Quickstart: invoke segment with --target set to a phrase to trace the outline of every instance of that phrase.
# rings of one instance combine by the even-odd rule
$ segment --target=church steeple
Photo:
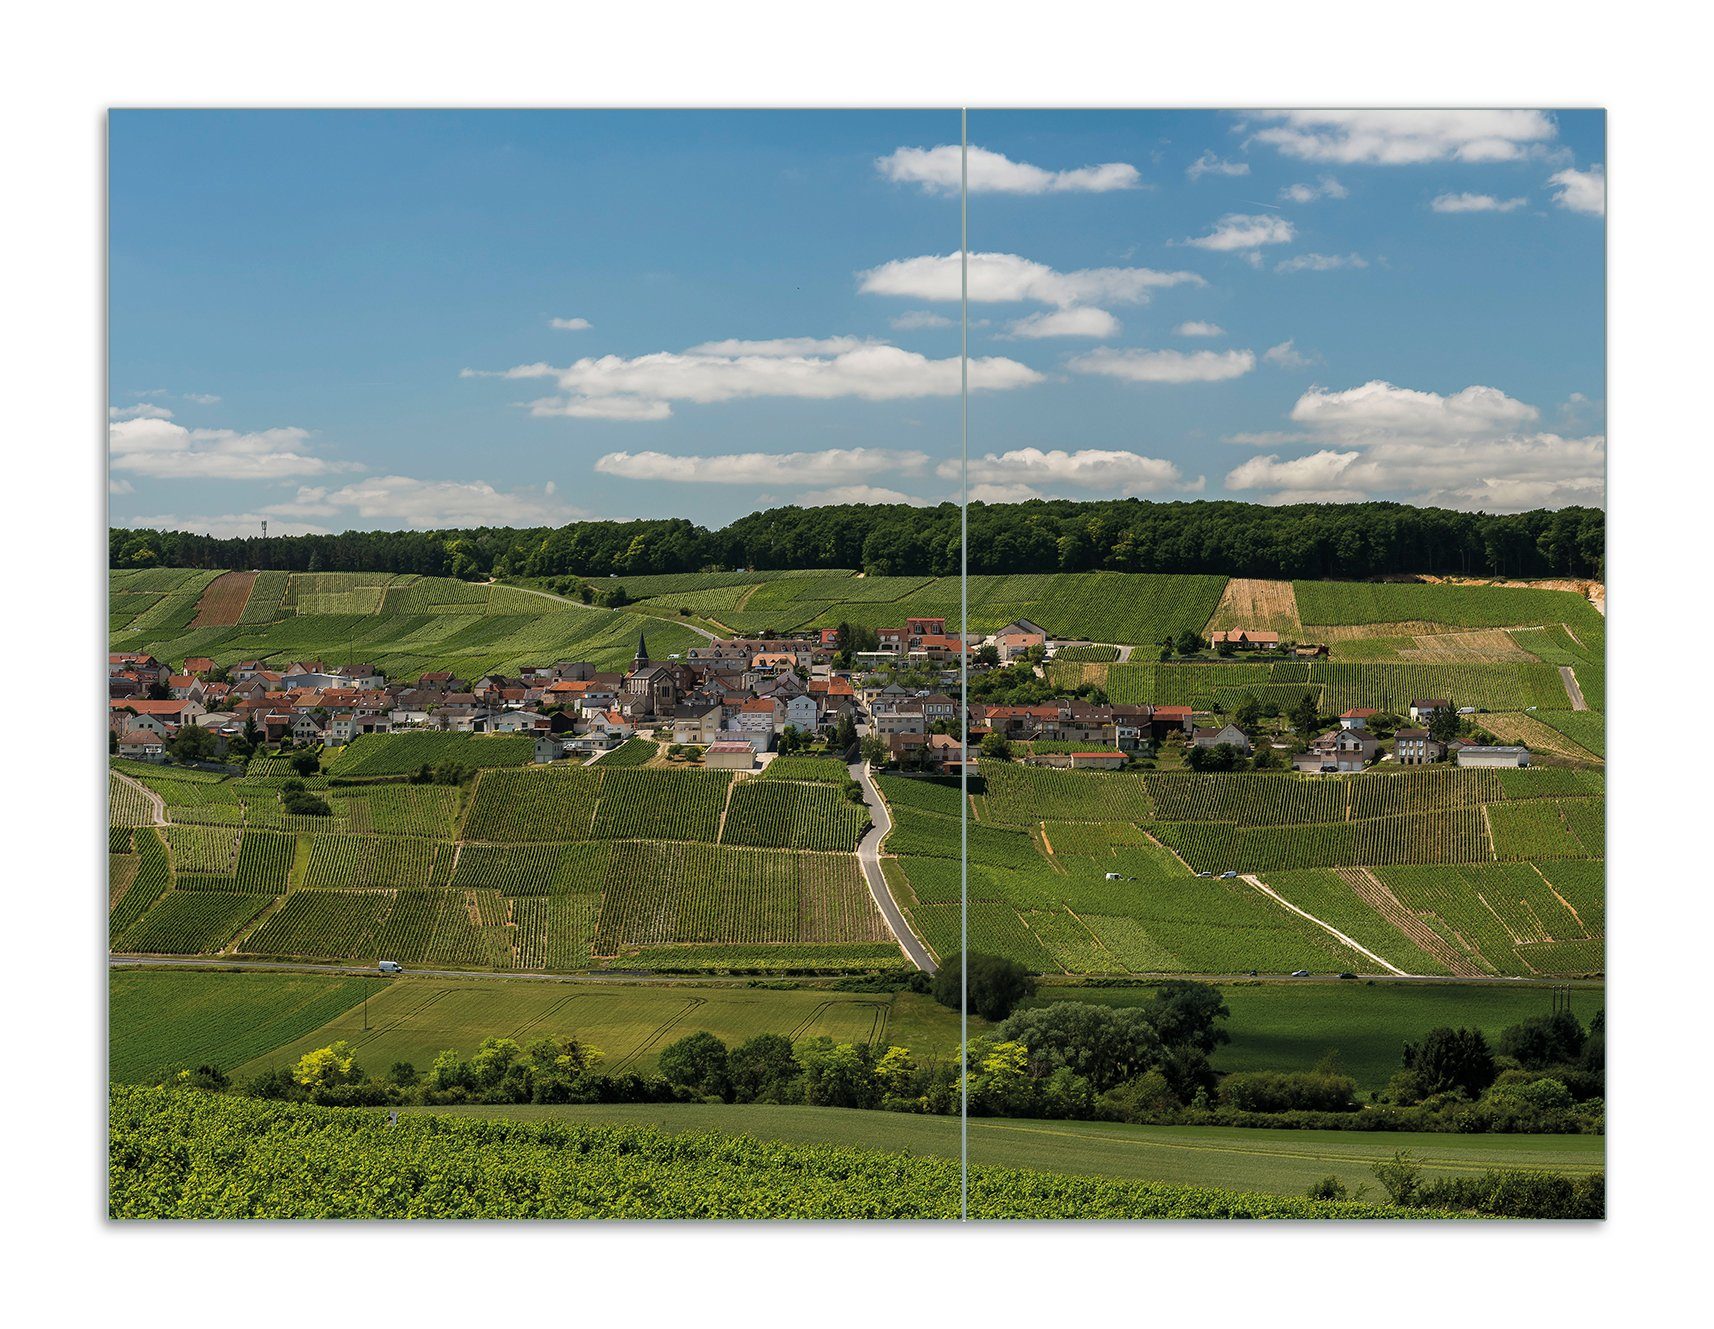
[[[645,634],[640,631],[637,652],[633,664],[633,669],[642,669],[647,667],[650,663]]]

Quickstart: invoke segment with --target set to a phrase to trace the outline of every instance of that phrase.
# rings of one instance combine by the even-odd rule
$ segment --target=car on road
[[[1220,874],[1221,879],[1234,879],[1240,874],[1235,870],[1226,870]]]
[[[1196,873],[1196,876],[1200,878],[1212,878],[1214,874],[1210,871],[1205,870]]]
[[[1353,972],[1347,971],[1342,971],[1336,976],[1342,980],[1353,980],[1357,977]]]
[[[404,972],[402,965],[395,961],[387,960],[381,960],[378,965],[379,972],[387,974],[400,974]]]
[[[1311,976],[1309,970],[1301,969],[1292,972],[1290,976],[1296,978],[1305,978]]]

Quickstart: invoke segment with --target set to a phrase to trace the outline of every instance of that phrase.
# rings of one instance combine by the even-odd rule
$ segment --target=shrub
[[[1315,1111],[1341,1112],[1357,1110],[1355,1082],[1346,1076],[1317,1072],[1279,1072],[1257,1071],[1230,1074],[1221,1081],[1218,1092],[1221,1104],[1241,1110],[1254,1112]]]

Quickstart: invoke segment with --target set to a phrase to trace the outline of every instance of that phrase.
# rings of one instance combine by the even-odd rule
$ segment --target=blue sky
[[[772,503],[955,497],[958,436],[957,113],[847,112],[114,112],[110,122],[112,511],[115,524],[159,524],[220,533],[432,526],[673,515],[715,525]],[[972,493],[974,497],[1236,497],[1265,502],[1383,497],[1493,510],[1601,502],[1604,459],[1604,122],[1600,112],[971,112]]]

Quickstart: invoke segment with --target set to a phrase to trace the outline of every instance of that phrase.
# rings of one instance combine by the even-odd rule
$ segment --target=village
[[[221,668],[211,657],[189,657],[174,667],[143,652],[108,656],[110,752],[136,761],[214,763],[261,749],[338,749],[362,735],[421,730],[531,736],[537,763],[595,758],[640,735],[667,744],[671,758],[719,769],[750,770],[776,753],[821,749],[912,772],[956,774],[964,757],[958,736],[961,655],[968,652],[973,697],[995,670],[1046,678],[1042,665],[1066,645],[1029,620],[1017,620],[990,634],[948,634],[944,617],[915,617],[875,632],[875,649],[852,652],[837,628],[785,635],[715,638],[661,661],[652,658],[643,632],[629,670],[603,672],[587,661],[565,660],[467,680],[442,671],[392,681],[373,665],[294,662],[276,668],[254,659]],[[1462,767],[1527,767],[1529,749],[1490,742],[1450,698],[1414,698],[1401,716],[1353,707],[1326,723],[1312,709],[1293,718],[1248,702],[1230,716],[1182,705],[1128,704],[1066,694],[1023,703],[973,700],[967,714],[971,761],[1016,758],[1040,765],[1097,770],[1156,764],[1192,770],[1285,769],[1316,775],[1355,774],[1383,761],[1409,767],[1449,760]],[[1281,650],[1278,634],[1240,629],[1213,633],[1207,645],[1220,656]]]

